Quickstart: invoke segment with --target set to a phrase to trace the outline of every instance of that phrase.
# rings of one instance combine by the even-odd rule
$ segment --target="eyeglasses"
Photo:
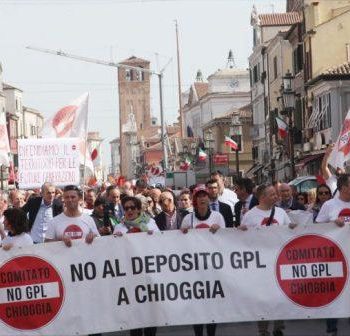
[[[329,195],[330,194],[329,191],[319,191],[318,194],[321,195]]]
[[[136,210],[136,206],[128,206],[124,207],[124,209],[125,213],[126,211],[131,210],[133,211]]]

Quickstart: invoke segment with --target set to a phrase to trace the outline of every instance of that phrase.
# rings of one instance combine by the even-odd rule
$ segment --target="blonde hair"
[[[315,203],[317,196],[317,189],[315,188],[311,188],[313,189],[309,189],[307,193],[308,201],[309,204],[311,204]]]

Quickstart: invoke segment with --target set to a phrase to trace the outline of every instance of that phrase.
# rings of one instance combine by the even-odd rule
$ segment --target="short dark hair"
[[[183,189],[182,189],[179,195],[180,198],[182,195],[189,195],[191,199],[192,195],[192,193],[190,189],[186,188],[185,188]]]
[[[207,188],[209,186],[207,185],[218,183],[217,180],[213,179],[208,180],[205,184]]]
[[[259,185],[257,188],[256,192],[256,196],[258,199],[258,201],[261,197],[262,196],[263,196],[266,190],[270,185],[261,184],[263,185]]]
[[[130,201],[132,201],[138,210],[141,210],[142,208],[142,203],[140,199],[136,197],[132,196],[126,196],[122,198],[121,203],[124,210],[124,208],[125,204]]]
[[[118,187],[114,185],[111,185],[107,187],[106,190],[106,196],[108,197],[111,192],[111,191],[115,190],[119,190],[119,189]]]
[[[147,184],[144,180],[138,179],[140,180],[137,180],[135,184],[137,186],[135,187],[143,188],[147,188],[148,185]]]
[[[223,178],[224,177],[223,173],[219,170],[217,170],[215,171],[210,174],[212,176],[210,177],[217,176],[217,175]]]
[[[343,174],[339,175],[339,176],[337,180],[337,188],[340,192],[343,186],[348,186],[349,184],[349,180],[350,174]]]
[[[249,178],[240,178],[236,180],[235,184],[241,189],[245,189],[245,190],[248,194],[252,194],[253,193],[254,185],[253,181]]]
[[[332,193],[330,187],[326,184],[321,184],[317,186],[316,193],[316,198],[315,202],[316,204],[320,202],[318,195],[319,194],[319,190],[322,188],[328,189],[327,190],[330,196],[331,199],[332,197]]]
[[[3,214],[4,216],[11,226],[13,230],[15,235],[18,235],[24,232],[28,232],[29,231],[29,227],[28,220],[26,214],[23,210],[16,208],[10,208],[5,210]]]
[[[80,187],[75,185],[68,185],[64,187],[63,192],[72,191],[76,191],[79,197],[83,196],[82,195],[82,191]]]
[[[94,207],[101,206],[99,205],[104,205],[104,207],[107,203],[105,199],[103,197],[99,196],[100,197],[97,197],[94,203]]]

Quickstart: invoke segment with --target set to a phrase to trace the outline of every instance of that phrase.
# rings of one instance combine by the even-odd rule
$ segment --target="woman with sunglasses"
[[[124,216],[120,224],[115,225],[114,234],[119,236],[125,233],[147,232],[150,233],[157,232],[159,231],[158,227],[153,219],[144,212],[142,210],[142,203],[140,199],[136,197],[130,196],[126,196],[121,201],[124,212]]]
[[[154,220],[142,211],[142,204],[140,199],[136,197],[130,196],[126,196],[121,201],[124,212],[124,216],[121,223],[116,225],[113,233],[117,236],[121,236],[125,233],[129,233],[146,232],[150,234],[154,232],[158,232],[159,230]],[[155,336],[157,330],[154,326],[149,328],[141,329],[136,329],[130,330],[130,336]]]
[[[314,204],[313,204],[311,209],[313,213],[313,220],[315,221],[316,218],[321,208],[324,203],[332,198],[331,191],[330,187],[329,186],[325,184],[322,184],[318,186],[316,190],[316,199]]]

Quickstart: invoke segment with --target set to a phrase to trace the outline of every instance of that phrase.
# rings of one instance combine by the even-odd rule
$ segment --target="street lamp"
[[[209,172],[211,176],[212,170],[212,158],[213,144],[215,141],[213,138],[213,133],[211,129],[210,129],[206,132],[205,139],[205,146],[208,151],[209,161]]]
[[[240,176],[239,161],[239,153],[241,150],[241,144],[242,130],[242,126],[239,115],[237,114],[233,114],[232,117],[230,129],[230,133],[231,137],[237,144],[238,145],[237,150],[235,150],[236,171],[237,178],[241,177]]]
[[[295,165],[294,148],[293,125],[293,113],[295,110],[295,91],[293,90],[294,84],[294,79],[295,77],[291,74],[289,69],[283,78],[282,76],[283,84],[281,87],[281,93],[283,105],[283,111],[280,112],[286,114],[288,118],[289,138],[289,150],[291,169],[291,178],[294,179],[296,174],[295,173]]]

